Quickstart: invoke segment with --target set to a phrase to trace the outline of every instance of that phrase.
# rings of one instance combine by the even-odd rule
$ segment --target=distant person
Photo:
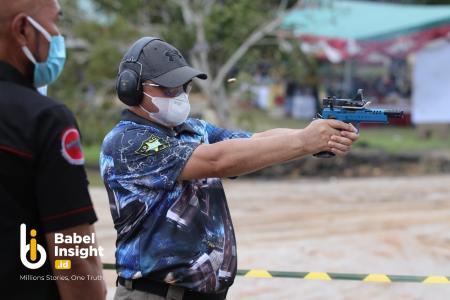
[[[0,0],[0,207],[0,229],[2,237],[0,279],[2,287],[2,299],[34,300],[69,299],[104,299],[106,290],[103,280],[70,280],[71,275],[94,276],[101,279],[102,269],[100,260],[94,256],[86,259],[71,257],[71,270],[55,270],[54,233],[86,235],[94,232],[93,223],[97,220],[88,191],[83,155],[80,146],[80,137],[73,114],[62,104],[42,95],[36,89],[52,83],[62,71],[65,60],[65,44],[57,25],[61,11],[57,0]],[[29,253],[25,263],[21,258],[21,251]],[[54,280],[65,277],[69,280]],[[26,235],[26,240],[22,241],[21,237]]]
[[[237,252],[233,226],[220,178],[238,176],[270,166],[322,151],[331,151],[339,155],[346,154],[358,136],[353,126],[334,120],[316,120],[304,129],[275,129],[255,134],[219,128],[203,120],[188,118],[190,110],[189,95],[193,78],[206,79],[207,75],[189,66],[176,48],[160,39],[148,37],[138,40],[125,55],[120,65],[117,81],[118,98],[129,107],[122,112],[122,119],[105,138],[100,157],[101,171],[109,197],[111,212],[117,233],[116,267],[119,276],[115,299],[196,299],[224,299],[235,278],[237,265]]]
[[[288,117],[292,117],[293,104],[293,100],[299,89],[298,83],[294,81],[290,80],[286,85],[286,88],[284,106],[284,111],[286,116]]]

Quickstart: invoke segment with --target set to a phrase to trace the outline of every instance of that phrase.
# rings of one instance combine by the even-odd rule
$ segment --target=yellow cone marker
[[[447,277],[441,276],[428,276],[423,282],[423,283],[436,284],[446,284],[450,283],[449,279]]]
[[[309,272],[304,278],[304,279],[311,280],[331,280],[330,276],[327,273],[323,272]]]
[[[273,276],[270,273],[265,270],[258,269],[255,269],[251,270],[245,274],[245,277],[262,278],[270,278]]]
[[[391,281],[386,275],[382,274],[369,274],[369,275],[365,277],[363,281],[368,282],[391,282]]]

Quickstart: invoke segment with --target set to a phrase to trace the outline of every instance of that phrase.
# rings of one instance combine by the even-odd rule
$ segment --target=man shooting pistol
[[[324,119],[335,119],[347,123],[352,123],[359,131],[359,123],[379,123],[388,124],[391,118],[403,118],[403,111],[397,111],[382,109],[371,109],[367,108],[371,102],[364,99],[363,96],[363,90],[359,89],[354,99],[336,99],[336,97],[328,97],[327,99],[323,99],[323,108],[322,113],[318,115],[319,118]],[[335,153],[325,151],[315,154],[314,156],[322,158],[327,158],[334,157]]]

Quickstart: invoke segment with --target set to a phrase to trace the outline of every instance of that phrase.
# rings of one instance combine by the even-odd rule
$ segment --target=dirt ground
[[[282,271],[312,271],[358,273],[377,273],[395,275],[450,275],[450,175],[420,177],[380,177],[376,178],[264,181],[237,180],[225,182],[225,188],[234,222],[238,244],[238,268],[243,269],[255,268]],[[450,299],[450,284],[390,283],[368,283],[345,281],[310,281],[298,279],[258,279],[238,277],[229,292],[228,300],[253,299],[429,299],[435,300]],[[106,193],[103,188],[92,188],[91,192],[99,218],[96,225],[100,245],[107,249],[103,262],[114,262],[114,250],[115,234],[109,213]],[[115,271],[105,271],[105,277],[108,283],[109,299],[114,295]]]

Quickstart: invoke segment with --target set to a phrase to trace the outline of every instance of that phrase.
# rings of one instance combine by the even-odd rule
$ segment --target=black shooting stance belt
[[[117,282],[121,285],[130,290],[136,290],[149,293],[163,297],[166,297],[172,285],[162,282],[155,281],[147,278],[142,278],[131,280],[125,279],[119,276]],[[181,300],[225,300],[226,298],[227,291],[221,293],[213,294],[208,294],[196,292],[181,288],[176,289],[181,289],[183,294],[182,298],[178,298]]]

